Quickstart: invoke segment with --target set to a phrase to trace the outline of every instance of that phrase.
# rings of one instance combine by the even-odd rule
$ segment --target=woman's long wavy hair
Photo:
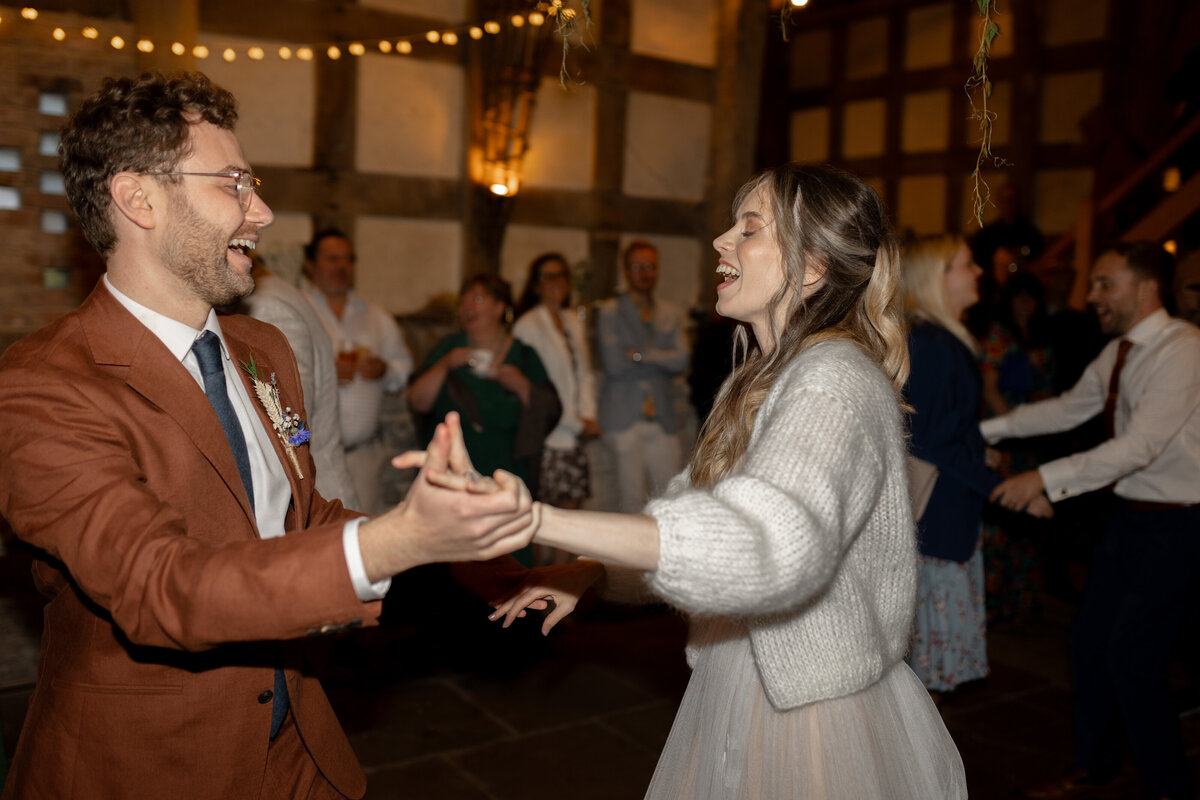
[[[937,234],[918,238],[905,244],[902,260],[902,284],[904,308],[910,320],[923,320],[943,327],[957,338],[973,353],[979,352],[979,345],[964,323],[950,312],[947,302],[944,279],[956,255],[965,244],[963,237],[953,234]]]
[[[804,350],[819,342],[845,339],[856,343],[879,364],[899,395],[909,371],[905,324],[899,294],[899,252],[882,203],[876,192],[853,174],[831,166],[790,163],[762,173],[742,186],[733,204],[734,216],[747,196],[761,191],[772,212],[774,237],[782,252],[785,280],[768,305],[775,345],[766,356],[757,342],[750,342],[744,326],[739,326],[734,348],[743,358],[719,393],[693,455],[690,474],[693,485],[708,487],[735,468],[747,449],[758,410],[779,373]],[[817,289],[807,298],[801,298],[805,273],[820,275]]]

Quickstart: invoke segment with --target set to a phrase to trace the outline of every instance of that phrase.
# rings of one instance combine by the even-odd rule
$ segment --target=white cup
[[[492,350],[481,348],[471,350],[468,360],[468,365],[474,373],[482,377],[489,375],[494,356]]]

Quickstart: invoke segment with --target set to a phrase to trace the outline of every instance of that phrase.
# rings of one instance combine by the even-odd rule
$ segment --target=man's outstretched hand
[[[439,424],[427,450],[418,459],[412,459],[403,466],[421,466],[421,470],[403,502],[391,510],[362,524],[359,529],[359,541],[367,577],[374,582],[421,564],[451,561],[483,561],[511,552],[528,544],[537,528],[540,512],[522,481],[509,473],[498,470],[486,487],[478,486],[472,491],[470,485],[483,479],[471,480],[471,475],[455,475],[450,468],[452,460],[461,468],[473,470],[468,459],[464,468],[465,446],[459,453],[453,450],[461,445],[461,430],[453,438],[450,424],[457,426],[457,414],[452,422]]]

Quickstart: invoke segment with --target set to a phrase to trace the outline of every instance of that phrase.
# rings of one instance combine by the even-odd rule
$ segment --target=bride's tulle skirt
[[[728,621],[708,620],[700,634],[700,654],[647,794],[647,800],[732,800],[736,798],[815,800],[955,800],[968,797],[961,758],[925,688],[906,664],[898,663],[873,685],[854,694],[783,711],[773,708],[760,683],[747,630]]]

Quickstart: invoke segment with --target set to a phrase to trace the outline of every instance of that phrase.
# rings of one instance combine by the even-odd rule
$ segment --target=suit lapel
[[[125,381],[128,386],[173,419],[219,475],[239,502],[248,519],[254,524],[255,518],[225,433],[204,391],[192,376],[157,337],[131,314],[100,284],[81,308],[79,319],[97,365],[125,369]]]
[[[305,496],[301,489],[295,468],[287,454],[282,441],[273,428],[273,423],[262,403],[258,400],[252,378],[243,364],[250,364],[253,359],[259,379],[268,382],[276,371],[269,355],[258,348],[253,347],[230,331],[230,325],[222,325],[222,332],[239,375],[253,403],[260,421],[266,429],[277,457],[282,464],[291,489],[292,502],[284,529],[290,530],[296,527],[295,520],[289,518],[296,510],[297,499]],[[283,406],[287,407],[290,403],[286,389],[280,386],[280,396]],[[300,509],[303,519],[308,509]],[[310,475],[304,477],[311,479]]]

